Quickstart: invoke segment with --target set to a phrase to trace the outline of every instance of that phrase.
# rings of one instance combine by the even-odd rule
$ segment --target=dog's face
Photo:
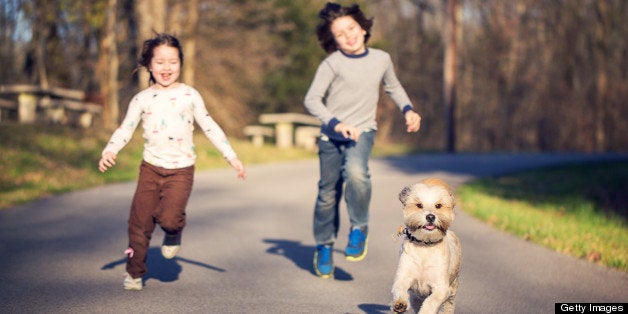
[[[406,187],[400,192],[399,197],[403,207],[404,224],[416,239],[427,242],[436,242],[442,240],[454,218],[454,213],[455,199],[450,187],[442,180],[434,178],[430,178],[413,185]]]

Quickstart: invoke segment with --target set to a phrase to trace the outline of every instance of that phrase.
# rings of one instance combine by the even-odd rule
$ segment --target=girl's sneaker
[[[172,234],[166,233],[163,240],[161,248],[161,252],[165,259],[170,259],[174,258],[180,249],[181,239],[181,232]]]
[[[125,278],[123,282],[123,286],[125,290],[134,290],[138,291],[142,290],[143,286],[142,278],[132,278],[131,274],[125,273]]]
[[[170,259],[174,258],[179,251],[180,249],[180,245],[162,245],[161,250],[161,252],[164,258],[169,259]]]

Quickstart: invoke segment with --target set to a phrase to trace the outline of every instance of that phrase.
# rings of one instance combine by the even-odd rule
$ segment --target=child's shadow
[[[292,261],[298,267],[309,272],[315,276],[315,273],[313,267],[313,259],[315,248],[314,246],[306,246],[297,241],[282,240],[274,239],[264,239],[262,242],[274,245],[266,250],[266,252],[271,254],[283,256]],[[336,266],[334,270],[334,279],[342,281],[349,281],[353,280],[353,276],[340,268]]]
[[[220,272],[224,272],[227,270],[200,262],[191,260],[178,256],[171,259],[167,259],[162,256],[160,247],[150,247],[147,253],[147,272],[143,279],[143,283],[151,279],[155,279],[164,282],[172,282],[178,280],[180,274],[182,270],[182,267],[179,262],[183,262]],[[111,262],[102,266],[100,270],[112,269],[119,265],[126,264],[127,258],[123,257],[122,259]]]

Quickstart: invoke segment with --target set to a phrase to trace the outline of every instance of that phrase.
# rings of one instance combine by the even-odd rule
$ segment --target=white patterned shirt
[[[112,136],[102,153],[111,152],[117,154],[130,140],[141,119],[142,120],[144,144],[143,160],[153,165],[168,169],[177,169],[194,165],[196,158],[193,141],[194,121],[196,121],[206,136],[211,141],[228,161],[237,157],[224,132],[208,113],[203,100],[198,91],[192,87],[179,82],[179,86],[169,89],[157,89],[150,87],[136,94],[130,102],[126,115],[122,123]]]

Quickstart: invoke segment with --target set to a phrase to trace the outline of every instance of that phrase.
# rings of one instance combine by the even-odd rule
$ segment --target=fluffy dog
[[[406,187],[398,194],[403,207],[404,226],[399,227],[398,234],[404,237],[400,252],[399,262],[392,288],[393,302],[391,308],[394,312],[405,312],[410,305],[414,312],[425,313],[454,313],[455,299],[462,259],[462,253],[459,240],[452,230],[448,229],[454,218],[455,199],[451,189],[444,181],[436,178],[429,178],[411,186]]]

